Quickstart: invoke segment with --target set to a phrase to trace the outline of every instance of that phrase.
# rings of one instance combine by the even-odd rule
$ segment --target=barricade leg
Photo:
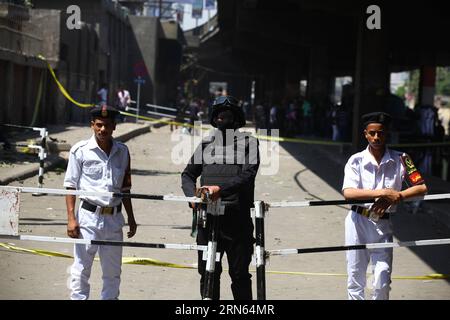
[[[208,239],[208,246],[206,254],[207,255],[205,273],[205,280],[204,291],[202,294],[203,300],[212,300],[214,293],[214,276],[216,260],[217,246],[217,241],[219,230],[219,216],[215,215],[207,215],[211,220],[210,229]]]
[[[265,243],[264,224],[265,210],[265,206],[264,202],[260,201],[255,201],[255,221],[256,245],[255,252],[256,256],[257,296],[257,300],[266,300],[266,291],[265,268]]]
[[[38,187],[41,188],[43,187],[44,169],[44,161],[47,155],[46,150],[46,138],[48,133],[47,132],[46,128],[41,128],[40,132],[41,136],[41,145],[39,149],[39,161],[40,167],[39,165],[38,183]],[[46,195],[43,193],[34,193],[31,195],[35,196],[39,196]]]
[[[206,264],[204,278],[205,279],[204,292],[202,292],[202,296],[204,300],[212,300],[214,295],[214,280],[215,266],[217,259],[217,245],[219,234],[220,227],[219,224],[219,216],[224,215],[225,207],[221,205],[221,200],[219,199],[216,201],[207,203],[207,219],[209,219],[210,223],[208,223],[209,227],[208,244],[206,255]],[[209,195],[206,193],[206,199],[209,199]]]

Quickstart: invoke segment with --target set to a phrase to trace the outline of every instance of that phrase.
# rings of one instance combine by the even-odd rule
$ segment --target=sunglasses
[[[218,96],[214,101],[212,105],[214,106],[223,105],[231,105],[238,106],[239,104],[238,100],[230,96]]]

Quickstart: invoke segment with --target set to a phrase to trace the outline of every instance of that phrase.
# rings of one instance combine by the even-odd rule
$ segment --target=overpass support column
[[[419,99],[420,105],[429,105],[433,106],[434,104],[435,87],[436,73],[436,68],[433,66],[423,66],[420,71],[420,78]]]
[[[273,66],[270,70],[266,70],[266,72],[261,75],[260,81],[257,80],[257,95],[261,101],[264,101],[268,104],[269,108],[274,104],[279,104],[283,98],[285,86],[285,81],[284,66],[276,65]]]
[[[300,68],[298,65],[296,61],[290,60],[292,61],[289,61],[286,68],[285,82],[285,93],[284,95],[288,102],[295,98],[298,98],[300,88],[301,72]]]
[[[386,27],[381,23],[381,29],[368,29],[366,25],[366,17],[363,13],[358,20],[357,44],[355,73],[354,78],[354,99],[353,114],[352,137],[352,151],[355,152],[365,145],[365,141],[361,131],[360,119],[361,115],[369,112],[380,111],[384,109],[389,91],[389,79],[388,44],[386,31]],[[365,13],[365,9],[360,11]]]
[[[284,97],[285,91],[285,84],[286,80],[285,71],[285,66],[280,64],[277,68],[271,71],[270,81],[271,93],[271,103],[270,107],[274,104],[278,104],[279,106],[281,102]]]
[[[26,66],[25,69],[25,73],[24,96],[24,106],[22,118],[22,123],[27,124],[27,125],[31,123],[31,121],[33,114],[34,108],[34,104],[35,100],[31,100],[36,98],[36,96],[33,96],[33,86],[36,86],[36,83],[34,83],[33,78],[33,68],[30,66]]]
[[[328,64],[328,55],[327,48],[322,46],[316,46],[311,48],[310,55],[310,66],[308,84],[307,95],[312,103],[320,101],[328,98],[330,86],[330,80]]]
[[[309,77],[307,87],[307,98],[311,103],[313,115],[312,127],[311,129],[313,134],[320,135],[327,131],[323,126],[326,122],[319,119],[325,119],[326,113],[329,106],[329,101],[331,89],[331,82],[330,77],[328,48],[324,46],[315,46],[311,48],[310,55],[310,59]]]
[[[17,111],[15,111],[14,100],[14,83],[15,79],[14,74],[14,66],[13,62],[9,61],[6,64],[6,74],[4,78],[6,80],[5,93],[5,113],[3,117],[5,123],[14,123],[15,116],[17,115]]]

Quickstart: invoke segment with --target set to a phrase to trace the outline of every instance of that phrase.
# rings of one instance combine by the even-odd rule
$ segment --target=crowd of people
[[[341,99],[337,103],[325,98],[323,101],[313,101],[301,95],[294,98],[277,101],[257,100],[252,103],[247,99],[243,98],[238,99],[246,120],[253,123],[256,130],[265,129],[269,135],[274,128],[278,130],[279,137],[303,137],[341,142],[352,142],[353,113],[353,88],[351,84],[343,85]],[[389,94],[386,100],[386,105],[380,110],[390,113],[393,119],[393,128],[389,143],[418,142],[437,142],[448,141],[450,136],[450,108],[442,97],[437,96],[434,105],[410,105],[407,100],[393,94]],[[208,119],[211,112],[211,104],[218,96],[226,96],[226,90],[220,87],[206,99],[187,94],[181,95],[168,106],[178,109],[174,113],[174,121],[170,123],[171,131],[182,123],[188,124],[182,127],[183,133],[190,134],[195,134],[194,122],[203,122]],[[418,148],[414,150],[407,150],[417,159],[418,167],[426,174],[438,174],[441,169],[440,160],[443,156],[448,156],[442,148]],[[129,91],[121,84],[117,89],[114,96],[114,101],[108,101],[108,89],[104,84],[97,93],[99,105],[111,103],[120,111],[127,111],[131,103],[131,97]],[[119,121],[124,122],[126,118],[119,114]]]
[[[264,101],[257,101],[254,107],[253,116],[256,130],[265,129],[269,131],[273,129],[278,129],[281,136],[292,137],[300,136],[330,138],[334,136],[336,140],[349,140],[350,138],[347,132],[350,121],[349,114],[343,106],[338,107],[318,108],[311,101],[301,96],[294,99],[281,101],[281,103],[268,103]],[[341,134],[331,133],[335,125],[336,133],[339,126]]]
[[[352,138],[351,133],[353,122],[352,116],[353,104],[352,85],[344,85],[341,101],[335,103],[330,100],[320,102],[312,101],[301,95],[295,98],[276,101],[257,100],[252,104],[248,99],[242,98],[238,100],[246,119],[253,122],[256,130],[265,129],[270,133],[270,129],[278,129],[280,136],[291,137],[311,137],[329,139],[333,141],[350,142]],[[434,105],[416,105],[411,107],[407,102],[407,98],[403,99],[390,93],[383,111],[391,113],[393,120],[393,133],[391,142],[400,144],[404,140],[414,139],[419,141],[426,140],[441,141],[448,140],[450,136],[450,105],[441,97],[437,95]],[[189,128],[185,131],[191,133],[194,122],[207,120],[211,112],[210,107],[212,101],[219,96],[226,95],[226,90],[219,87],[209,98],[181,96],[174,100],[169,106],[177,108],[175,122],[184,123],[188,118]],[[97,93],[99,105],[106,104],[113,105],[120,111],[127,111],[131,104],[131,97],[130,93],[123,84],[119,85],[114,95],[113,101],[109,101],[108,88],[104,83]],[[171,130],[178,125],[171,123]],[[126,117],[120,116],[119,120],[124,121]]]

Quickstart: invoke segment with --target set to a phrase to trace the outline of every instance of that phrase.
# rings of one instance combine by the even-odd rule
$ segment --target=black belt
[[[351,208],[351,210],[355,212],[368,218],[370,215],[370,213],[368,209],[364,207],[355,205],[352,205]],[[383,216],[380,217],[380,219],[389,219],[391,213],[385,212]]]
[[[92,212],[96,212],[98,206],[99,207],[101,208],[100,213],[101,214],[113,215],[114,213],[114,208],[117,208],[117,212],[120,212],[122,204],[120,204],[115,207],[103,207],[95,205],[92,204],[84,200],[83,200],[82,204],[82,208]]]

